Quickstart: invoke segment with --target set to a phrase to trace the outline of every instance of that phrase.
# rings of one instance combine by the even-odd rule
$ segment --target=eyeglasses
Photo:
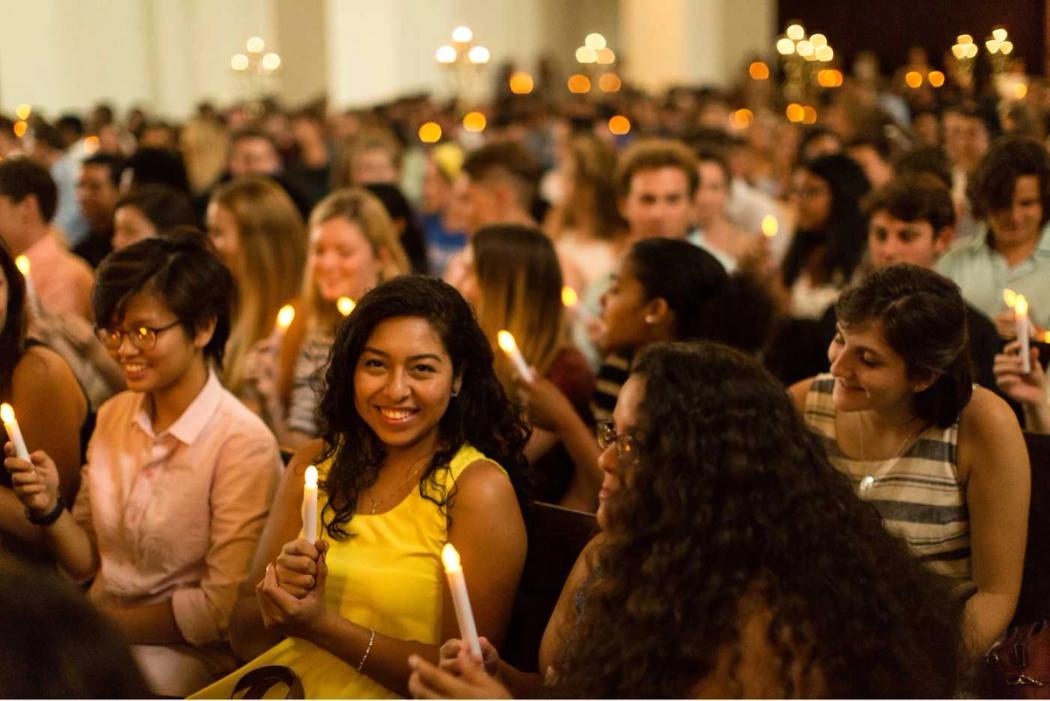
[[[177,320],[163,327],[152,327],[140,326],[134,329],[128,330],[117,328],[96,328],[96,335],[105,347],[110,350],[118,350],[122,344],[125,336],[129,338],[133,346],[140,350],[148,351],[155,347],[159,334],[180,324],[182,322]]]
[[[604,451],[615,444],[617,457],[621,462],[627,462],[635,460],[637,456],[636,437],[630,432],[623,435],[618,434],[613,421],[602,421],[597,424],[596,431],[598,445]]]

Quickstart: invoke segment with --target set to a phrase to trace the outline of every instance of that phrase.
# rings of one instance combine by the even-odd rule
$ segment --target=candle
[[[21,432],[12,405],[3,402],[0,406],[0,415],[7,433],[15,447],[17,457],[28,462],[30,461],[29,452]]]
[[[442,558],[453,602],[461,636],[473,654],[478,658],[482,658],[482,653],[458,552],[451,543],[447,543],[442,550]]]
[[[1003,291],[1003,298],[1004,302],[1008,308],[1012,309],[1015,307],[1017,299],[1017,295],[1012,289],[1006,288]]]
[[[566,286],[562,288],[561,297],[564,306],[571,309],[576,307],[579,301],[579,298],[577,293],[572,287]]]
[[[275,331],[279,338],[283,338],[288,329],[293,322],[296,314],[295,308],[290,304],[286,304],[279,309],[277,316]]]
[[[341,315],[345,317],[350,315],[356,306],[355,302],[351,297],[342,296],[337,301],[337,308]]]
[[[534,381],[533,375],[520,351],[512,334],[508,331],[504,330],[500,330],[497,335],[498,344],[514,366],[516,371],[525,381],[530,383]]]
[[[25,293],[28,306],[35,306],[36,302],[35,290],[32,284],[30,276],[31,265],[27,256],[23,254],[16,257],[15,262],[17,268],[22,274],[25,281]]]
[[[763,217],[761,221],[761,230],[763,235],[768,238],[772,238],[777,235],[779,227],[776,217],[770,214]]]
[[[309,465],[305,471],[302,510],[302,528],[303,538],[312,544],[316,542],[318,535],[317,521],[318,499],[318,469],[313,465]]]
[[[1030,331],[1028,315],[1028,305],[1027,300],[1024,295],[1017,295],[1016,302],[1014,306],[1015,321],[1017,338],[1020,344],[1020,351],[1022,362],[1022,371],[1025,375],[1031,372],[1030,345]]]

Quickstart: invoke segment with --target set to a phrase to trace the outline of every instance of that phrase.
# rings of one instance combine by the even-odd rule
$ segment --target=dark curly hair
[[[394,317],[418,317],[427,320],[442,341],[452,363],[454,376],[462,376],[461,388],[438,424],[440,446],[419,481],[420,496],[434,502],[446,515],[455,494],[443,491],[436,473],[449,469],[450,461],[463,444],[469,443],[507,471],[520,502],[524,505],[528,493],[527,474],[528,466],[523,450],[530,433],[493,372],[493,353],[468,304],[455,289],[442,281],[421,276],[399,276],[369,291],[338,329],[323,384],[323,396],[317,413],[325,446],[323,459],[333,458],[324,486],[329,498],[321,517],[328,533],[334,540],[349,537],[346,527],[355,512],[359,494],[376,481],[385,456],[384,446],[354,407],[354,377],[359,357],[378,324]]]
[[[1050,220],[1050,155],[1043,144],[1035,138],[1019,136],[1007,136],[994,141],[978,166],[968,185],[967,194],[972,204],[975,216],[983,218],[995,211],[1007,209],[1011,206],[1017,179],[1023,176],[1036,176],[1039,183],[1039,195],[1042,208],[1041,225]]]
[[[577,697],[683,697],[714,672],[729,650],[733,688],[715,693],[743,696],[741,633],[741,603],[757,598],[771,615],[767,636],[775,661],[769,673],[780,683],[775,696],[816,694],[834,697],[949,697],[953,693],[961,647],[961,603],[949,597],[946,582],[920,564],[899,541],[886,532],[875,509],[855,497],[846,477],[832,468],[815,436],[805,427],[779,383],[755,361],[730,348],[705,342],[694,344],[654,344],[639,356],[632,372],[646,381],[636,432],[638,461],[623,474],[623,487],[609,502],[605,542],[594,552],[595,576],[583,590],[584,604],[558,660],[558,695]],[[793,682],[798,667],[803,669],[801,689]]]
[[[26,305],[26,292],[25,279],[15,264],[15,260],[6,244],[0,239],[0,269],[7,284],[7,306],[4,324],[0,331],[0,397],[10,401],[13,375],[15,368],[25,350],[25,344],[28,320]]]

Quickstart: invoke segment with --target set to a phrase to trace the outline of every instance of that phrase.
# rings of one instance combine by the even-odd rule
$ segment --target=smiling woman
[[[839,329],[829,349],[830,372],[793,385],[790,392],[810,427],[822,437],[833,465],[851,478],[859,497],[875,504],[888,530],[906,541],[913,552],[933,570],[956,581],[956,592],[966,599],[965,618],[968,647],[974,656],[982,654],[1010,622],[1020,589],[1030,488],[1029,461],[1020,429],[1009,407],[990,391],[972,385],[967,347],[966,309],[956,285],[936,273],[916,266],[893,265],[875,272],[842,294],[836,306]]]
[[[440,641],[457,635],[457,621],[442,571],[440,551],[449,542],[459,551],[479,634],[498,642],[506,629],[525,554],[525,531],[519,505],[527,466],[522,452],[528,435],[493,371],[493,354],[466,301],[448,284],[424,277],[398,277],[367,293],[337,332],[321,405],[323,440],[309,443],[297,453],[282,483],[231,626],[231,639],[242,658],[258,656],[246,666],[198,694],[202,697],[228,698],[239,681],[249,682],[260,668],[282,667],[285,679],[298,680],[308,698],[377,698],[406,693],[410,653],[436,661]],[[304,469],[315,460],[321,474],[323,538],[312,543],[300,538]]]

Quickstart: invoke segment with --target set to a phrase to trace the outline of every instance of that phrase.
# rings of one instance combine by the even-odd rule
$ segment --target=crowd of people
[[[1015,621],[1029,534],[1031,467],[1024,432],[1050,434],[1050,381],[1044,368],[1050,336],[1050,104],[996,94],[995,86],[916,91],[863,72],[815,96],[819,118],[812,126],[785,119],[773,84],[746,78],[731,90],[677,88],[658,98],[627,87],[603,99],[561,96],[548,84],[525,96],[498,89],[482,134],[459,128],[456,105],[417,95],[365,110],[329,113],[322,103],[291,111],[269,102],[200,108],[181,125],[133,109],[120,120],[108,106],[49,122],[34,113],[20,137],[0,115],[0,399],[14,408],[22,439],[5,417],[5,470],[0,471],[0,582],[5,660],[63,661],[61,675],[1,675],[0,694],[225,698],[282,685],[292,697],[945,696],[972,693],[988,652]],[[529,551],[530,515],[539,501],[595,516],[595,531],[567,578],[528,670],[500,658]],[[458,550],[483,654],[466,645],[441,562],[446,543]],[[302,509],[309,466],[320,474],[317,524]],[[444,138],[425,144],[415,133],[426,120],[440,123]],[[629,115],[631,132],[612,134],[609,115]],[[505,348],[509,331],[524,363]]]

